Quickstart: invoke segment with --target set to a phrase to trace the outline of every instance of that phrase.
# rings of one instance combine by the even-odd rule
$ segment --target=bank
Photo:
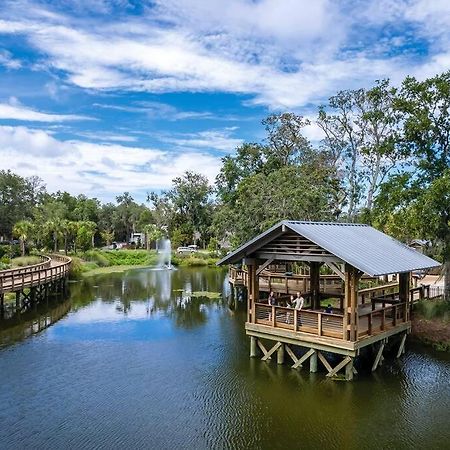
[[[449,303],[442,300],[425,300],[414,305],[414,310],[412,318],[412,325],[411,338],[431,346],[436,350],[450,352],[450,307]]]
[[[136,269],[148,267],[155,267],[158,263],[159,255],[155,250],[131,249],[111,250],[111,251],[94,249],[77,255],[73,255],[72,277],[89,276],[100,274],[123,272],[132,269]],[[176,266],[191,267],[215,266],[217,259],[214,255],[208,252],[197,252],[194,254],[184,255],[172,254],[172,264]]]

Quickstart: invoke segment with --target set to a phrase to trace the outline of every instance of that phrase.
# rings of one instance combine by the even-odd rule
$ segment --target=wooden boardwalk
[[[70,257],[59,255],[44,256],[40,256],[41,261],[37,264],[20,268],[0,271],[0,295],[11,292],[19,292],[25,289],[48,284],[54,281],[62,279],[67,277],[70,269],[71,259]]]
[[[48,298],[49,294],[66,292],[66,283],[69,273],[72,260],[70,257],[59,255],[52,255],[48,256],[40,255],[40,262],[36,264],[15,269],[0,271],[0,319],[4,319],[13,309],[14,314],[23,312],[35,306],[40,302]],[[9,304],[5,306],[5,294],[15,294],[15,305]]]

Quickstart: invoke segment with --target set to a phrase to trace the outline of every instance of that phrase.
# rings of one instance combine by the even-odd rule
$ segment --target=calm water
[[[407,353],[399,362],[390,360],[374,375],[362,375],[351,383],[326,380],[323,373],[311,374],[248,358],[249,344],[243,329],[244,314],[231,312],[224,298],[228,292],[224,272],[213,269],[195,270],[184,269],[170,272],[144,270],[96,277],[84,282],[71,285],[71,299],[60,306],[47,306],[63,318],[39,333],[0,348],[0,449],[49,448],[53,449],[180,448],[198,449],[209,448],[334,448],[357,449],[450,448],[450,359],[447,355],[409,346]],[[2,341],[19,339],[30,326],[26,321],[9,331],[0,333]],[[222,299],[192,298],[190,292],[222,292]]]

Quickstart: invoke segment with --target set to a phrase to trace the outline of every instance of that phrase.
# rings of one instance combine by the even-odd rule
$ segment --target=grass
[[[130,270],[148,267],[147,265],[119,265],[121,266],[98,267],[91,268],[83,273],[82,276],[85,277],[93,276],[101,274],[120,273]]]
[[[40,258],[36,256],[25,256],[21,257],[17,257],[12,259],[11,262],[11,268],[16,268],[37,264],[41,262]]]
[[[156,265],[158,260],[158,255],[155,250],[148,251],[139,249],[135,250],[126,249],[106,251],[104,250],[93,249],[72,257],[73,261],[71,271],[71,276],[76,277],[105,273],[122,272],[134,268],[142,268]],[[207,252],[199,252],[194,254],[182,255],[177,254],[172,256],[172,263],[177,266],[190,267],[215,266],[217,259]]]
[[[214,266],[218,260],[218,259],[211,254],[207,252],[197,252],[190,254],[174,254],[172,257],[172,262],[174,265],[188,267]]]
[[[210,299],[217,299],[221,298],[221,293],[217,292],[201,291],[194,291],[196,292],[192,292],[191,295],[193,297],[204,297]]]

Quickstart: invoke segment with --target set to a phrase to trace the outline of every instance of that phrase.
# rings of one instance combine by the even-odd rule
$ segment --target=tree
[[[301,116],[288,112],[280,114],[272,114],[262,121],[267,133],[265,155],[267,160],[266,165],[275,170],[288,165],[299,164],[302,154],[310,148],[310,142],[302,135],[302,130],[305,126],[310,125],[310,121]]]
[[[42,182],[38,177],[34,177],[24,178],[9,171],[0,170],[0,235],[7,238],[11,237],[14,224],[19,221],[32,219],[33,215],[33,209],[40,200],[45,191],[45,187]]]
[[[79,222],[79,224],[76,239],[77,247],[83,250],[87,250],[94,247],[94,238],[97,227],[95,222],[87,221]]]
[[[34,229],[33,223],[27,220],[23,220],[16,223],[13,228],[13,235],[19,238],[21,249],[21,255],[25,257],[26,241],[28,240]]]
[[[148,224],[143,227],[146,239],[146,246],[147,250],[150,250],[150,246],[152,241],[156,242],[164,237],[164,234],[162,230],[158,228],[156,224]]]
[[[347,189],[348,215],[351,221],[354,219],[361,196],[362,175],[358,168],[358,159],[364,136],[363,131],[355,113],[356,105],[363,101],[364,91],[361,89],[355,90],[340,91],[337,95],[330,97],[328,107],[334,113],[328,113],[324,105],[319,108],[319,115],[317,123],[325,134],[324,145],[329,153],[331,158],[335,163],[336,167],[342,167],[345,182]]]
[[[405,188],[415,194],[415,201],[426,205],[435,214],[432,218],[422,208],[422,214],[416,218],[420,221],[420,229],[435,236],[440,242],[442,246],[442,259],[444,264],[445,280],[445,298],[450,301],[450,238],[449,205],[448,188],[448,181],[450,166],[450,71],[422,81],[418,81],[412,77],[406,77],[396,101],[395,106],[400,115],[403,125],[402,147],[415,158],[414,163],[415,172],[411,177],[411,183]]]

